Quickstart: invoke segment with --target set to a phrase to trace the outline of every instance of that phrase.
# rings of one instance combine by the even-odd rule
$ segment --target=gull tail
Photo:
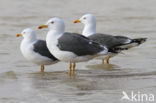
[[[130,49],[130,48],[138,46],[143,43],[146,42],[147,38],[137,38],[133,39],[130,39],[132,40],[128,43],[124,45],[118,47],[122,48],[126,48]]]
[[[148,39],[146,38],[135,38],[137,39],[132,39],[131,43],[137,43],[139,45],[143,43]]]
[[[128,50],[128,48],[124,48],[116,47],[115,48],[111,48],[107,51],[110,52],[115,53],[119,53],[124,50]]]

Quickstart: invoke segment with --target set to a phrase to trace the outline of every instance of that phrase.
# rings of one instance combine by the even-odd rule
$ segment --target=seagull
[[[17,37],[23,36],[24,38],[21,43],[20,45],[20,49],[23,55],[27,60],[39,65],[41,65],[41,69],[40,67],[41,72],[44,72],[44,65],[48,65],[53,64],[58,62],[58,61],[49,51],[46,44],[46,41],[42,40],[38,40],[36,37],[36,34],[34,30],[30,28],[26,28],[28,29],[24,29],[21,34],[16,34]]]
[[[120,47],[118,48],[123,48],[123,50],[125,50],[129,49],[133,47],[135,47],[145,42],[147,38],[138,38],[132,39],[128,37],[124,36],[116,36],[105,34],[100,33],[96,33],[96,19],[94,15],[92,14],[87,14],[83,15],[80,19],[74,21],[74,23],[82,23],[84,24],[84,28],[82,32],[83,35],[91,39],[96,42],[106,46],[108,49],[113,48]],[[102,59],[102,64],[104,64],[104,60],[106,60],[106,64],[109,64],[109,60],[112,56],[113,57],[119,53],[120,52],[115,53],[109,52],[107,56],[101,56],[96,59]]]
[[[75,71],[76,63],[78,62],[82,62],[87,61],[94,58],[94,57],[98,56],[105,55],[108,53],[108,49],[104,46],[95,42],[92,40],[80,34],[75,33],[65,32],[65,25],[63,20],[59,18],[55,17],[50,19],[49,19],[46,25],[42,25],[38,27],[40,29],[45,28],[49,28],[49,30],[46,37],[47,46],[51,53],[57,58],[61,61],[68,62],[69,64],[69,73],[71,76],[71,71],[73,71],[72,73],[76,72]]]

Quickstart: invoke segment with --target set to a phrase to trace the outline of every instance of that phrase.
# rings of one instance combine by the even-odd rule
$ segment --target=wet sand
[[[155,6],[156,2],[155,0],[131,0],[133,1],[125,0],[105,0],[101,1],[93,0],[68,0],[70,1],[62,0],[55,1],[47,0],[30,0],[26,1],[14,0],[14,2],[10,0],[2,0],[0,3],[0,52],[0,103],[81,103],[79,102],[88,103],[126,103],[129,101],[121,101],[122,91],[129,93],[132,91],[150,94],[151,93],[156,96],[156,44],[156,10]],[[39,38],[41,39],[45,39],[47,30],[37,30],[37,26],[45,23],[49,18],[57,16],[63,18],[65,21],[66,27],[66,31],[76,32],[81,33],[83,26],[82,24],[73,24],[73,20],[77,19],[85,13],[93,13],[97,18],[97,32],[98,32],[116,35],[124,35],[133,38],[142,37],[146,37],[148,38],[147,42],[139,46],[128,51],[126,51],[111,59],[110,64],[108,65],[102,65],[100,60],[90,60],[92,61],[77,64],[76,72],[75,76],[69,77],[68,74],[68,64],[61,62],[50,66],[46,66],[45,73],[40,73],[40,67],[25,60],[21,53],[19,48],[22,38],[16,38],[16,34],[21,32],[24,29],[30,27],[36,30]]]

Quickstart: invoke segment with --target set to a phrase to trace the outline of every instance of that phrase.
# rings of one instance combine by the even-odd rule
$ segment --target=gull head
[[[17,34],[16,33],[16,37],[18,37],[23,36],[25,40],[26,39],[29,39],[36,38],[36,34],[34,30],[30,28],[26,28],[28,29],[24,29],[21,33]]]
[[[91,25],[91,24],[95,25],[96,23],[96,19],[94,15],[90,14],[86,14],[84,15],[79,19],[74,21],[74,23],[82,23],[86,25]]]
[[[82,32],[83,35],[88,37],[89,36],[96,33],[96,19],[94,15],[90,14],[86,14],[84,15],[79,19],[74,21],[74,23],[83,23],[84,24],[84,28]]]
[[[58,18],[54,17],[56,18],[53,18],[49,19],[45,25],[42,25],[38,27],[38,29],[47,28],[49,28],[50,32],[51,30],[54,31],[60,31],[64,32],[65,26],[64,21],[62,19]]]

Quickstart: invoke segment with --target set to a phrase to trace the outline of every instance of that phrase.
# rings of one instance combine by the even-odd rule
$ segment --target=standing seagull
[[[69,62],[70,63],[69,68],[69,74],[71,74],[71,71],[75,72],[75,67],[77,62],[80,62],[87,61],[95,57],[100,55],[104,55],[107,54],[108,50],[106,47],[99,44],[89,39],[82,35],[74,33],[65,32],[65,25],[63,20],[59,18],[52,18],[45,24],[47,25],[42,25],[38,27],[40,29],[45,28],[49,28],[49,30],[46,38],[47,46],[50,51],[54,56],[60,60],[65,62]],[[72,68],[72,64],[73,62],[73,66]],[[73,67],[73,71],[72,69]]]
[[[49,51],[46,45],[46,41],[42,40],[37,40],[35,31],[33,29],[29,28],[25,29],[24,29],[21,34],[16,34],[17,37],[23,36],[24,38],[21,43],[20,48],[23,55],[26,59],[36,64],[41,65],[41,72],[44,72],[44,65],[48,65],[56,63],[58,61]]]
[[[83,23],[85,25],[82,33],[83,35],[91,39],[96,42],[106,46],[108,49],[112,48],[116,48],[116,47],[128,49],[134,47],[135,47],[145,42],[147,38],[139,38],[133,39],[123,36],[116,36],[99,33],[96,33],[96,19],[94,15],[90,14],[85,14],[87,15],[83,15],[79,20],[75,20],[74,23]],[[110,52],[109,52],[107,57],[105,56],[98,57],[98,59],[102,59],[102,64],[104,64],[104,59],[106,59],[106,63],[109,64],[109,58],[114,56],[118,54],[119,52],[114,53]]]

